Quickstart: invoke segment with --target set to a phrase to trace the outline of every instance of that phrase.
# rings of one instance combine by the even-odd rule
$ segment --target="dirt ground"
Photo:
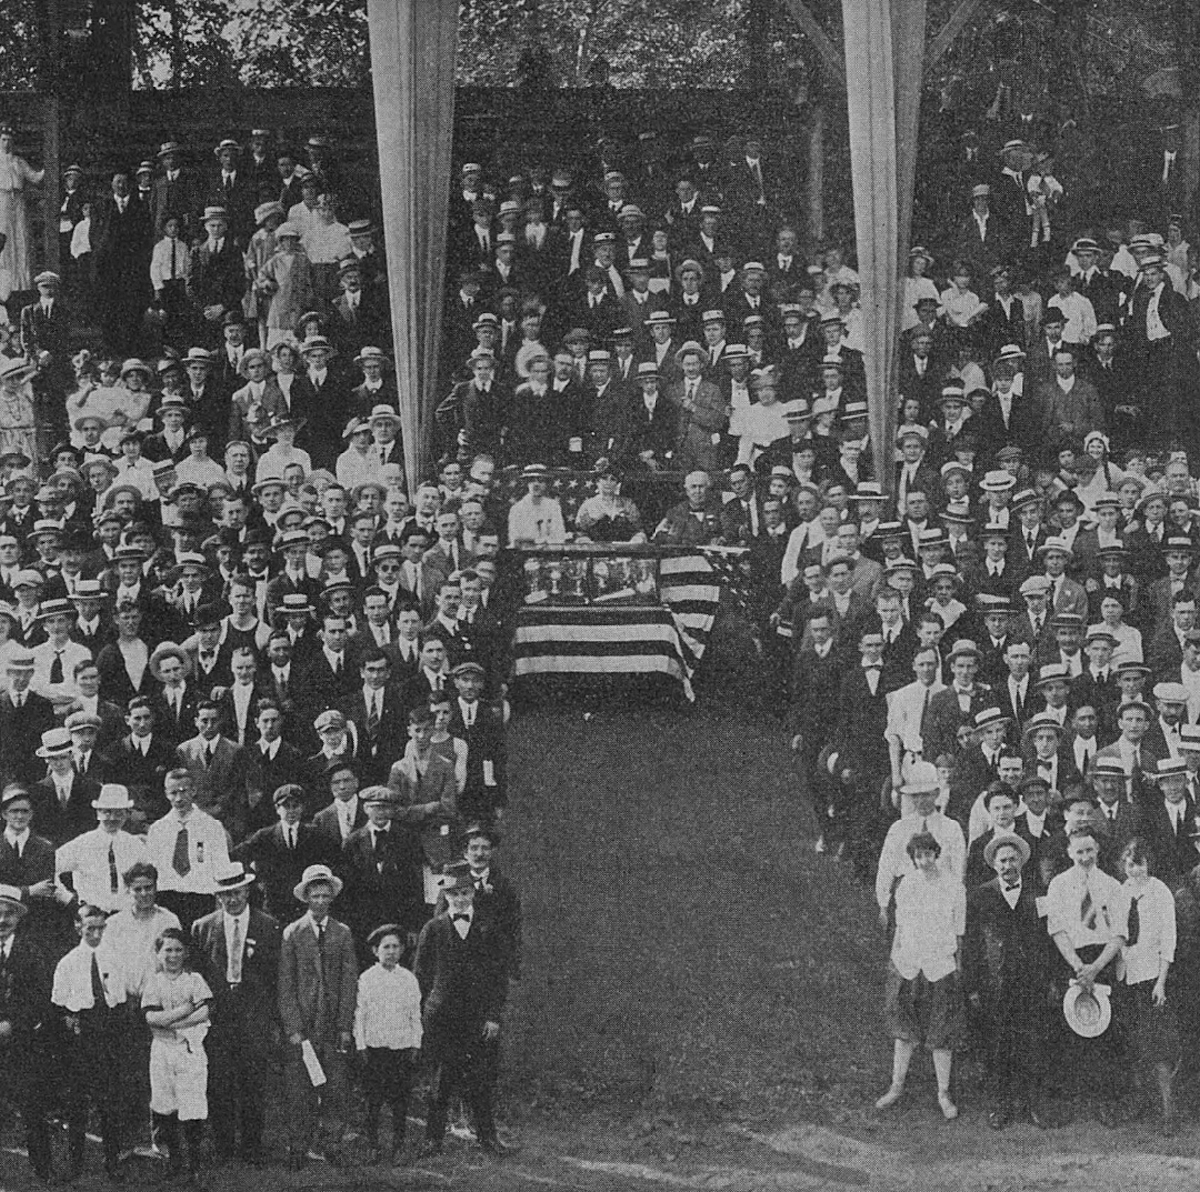
[[[513,1147],[502,1161],[485,1161],[465,1140],[453,1140],[445,1159],[398,1169],[315,1164],[299,1175],[282,1169],[214,1168],[204,1180],[212,1192],[379,1188],[509,1190],[715,1189],[742,1192],[850,1187],[1007,1192],[1018,1189],[1200,1188],[1200,1128],[1193,1117],[1168,1141],[1140,1123],[1109,1130],[1087,1121],[1043,1133],[1025,1125],[989,1130],[975,1072],[964,1068],[958,1122],[942,1121],[927,1068],[911,1080],[907,1100],[885,1117],[870,1107],[888,1080],[890,1045],[881,1023],[884,940],[875,922],[870,892],[853,883],[844,865],[813,855],[813,823],[795,779],[783,729],[759,704],[749,672],[737,667],[731,651],[720,695],[710,678],[696,706],[560,699],[522,710],[511,726],[513,805],[505,824],[502,863],[521,885],[525,912],[524,978],[514,988],[507,1020],[501,1134]],[[11,1127],[0,1134],[0,1191],[33,1186]],[[148,1187],[159,1179],[159,1164],[136,1158],[127,1166],[126,1185]],[[110,1187],[99,1173],[80,1179],[80,1189]]]

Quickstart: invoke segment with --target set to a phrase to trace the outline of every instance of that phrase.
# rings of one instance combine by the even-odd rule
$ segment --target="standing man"
[[[1049,966],[1048,942],[1037,909],[1037,883],[1023,880],[1023,870],[1030,858],[1030,845],[1017,833],[996,834],[984,848],[984,860],[997,876],[968,893],[963,965],[965,985],[971,1005],[981,1013],[991,1105],[987,1119],[993,1129],[1002,1129],[1016,1116],[1027,1115],[1034,1125],[1043,1126],[1040,1114],[1041,1057],[1045,1038],[1045,1013]]]
[[[215,875],[217,909],[192,924],[193,958],[214,996],[211,1011],[211,1029],[207,1039],[210,1116],[217,1153],[224,1159],[235,1157],[254,1166],[261,1166],[266,1078],[280,1037],[277,998],[281,932],[275,918],[249,906],[250,887],[256,878],[235,861]]]
[[[448,910],[427,922],[419,938],[414,968],[422,993],[423,1050],[434,1066],[424,1154],[432,1156],[442,1153],[450,1096],[460,1090],[471,1110],[479,1145],[489,1156],[503,1153],[497,1136],[492,1105],[503,1007],[506,1000],[509,970],[504,953],[504,935],[497,924],[474,910],[475,888],[467,862],[448,866],[443,884]]]
[[[32,1171],[43,1182],[48,1182],[51,1174],[51,1152],[47,1114],[47,1097],[50,1060],[45,1051],[47,1021],[50,1013],[49,971],[33,935],[27,932],[18,935],[17,928],[29,910],[18,887],[0,884],[0,1073],[0,1077],[11,1098],[20,1103],[25,1129],[25,1142]]]
[[[325,865],[309,866],[293,890],[295,898],[307,906],[307,913],[284,929],[280,956],[278,998],[279,1012],[286,1041],[285,1082],[288,1117],[288,1159],[293,1170],[302,1169],[307,1159],[324,1160],[324,1152],[315,1144],[321,1111],[325,1114],[327,1135],[338,1145],[346,1122],[346,1082],[345,1057],[352,1046],[358,971],[351,929],[330,916],[331,905],[343,889],[343,882]],[[325,1082],[314,1087],[312,1077],[318,1066]]]
[[[215,874],[228,867],[228,844],[225,829],[218,820],[195,806],[191,774],[186,769],[178,768],[166,773],[165,793],[172,810],[149,827],[146,837],[148,859],[158,870],[161,905],[177,915],[183,929],[188,932],[194,922],[209,912],[216,887]]]

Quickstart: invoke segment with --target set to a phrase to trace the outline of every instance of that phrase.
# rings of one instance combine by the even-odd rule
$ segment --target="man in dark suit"
[[[833,618],[826,607],[816,607],[807,620],[809,641],[795,649],[791,688],[792,696],[791,721],[792,749],[799,753],[803,772],[814,780],[817,756],[838,723],[840,689],[844,659],[835,647]],[[799,641],[793,629],[793,647]]]
[[[1133,345],[1141,379],[1142,409],[1155,441],[1167,445],[1182,433],[1187,441],[1194,442],[1194,428],[1181,418],[1183,390],[1195,383],[1196,363],[1194,350],[1196,337],[1187,300],[1174,289],[1166,273],[1164,259],[1156,253],[1142,257],[1138,284],[1134,291],[1131,311],[1125,327]]]
[[[221,821],[235,841],[245,836],[246,816],[244,788],[239,790],[236,781],[239,766],[239,746],[221,734],[220,707],[210,699],[199,702],[195,719],[196,735],[181,743],[176,750],[178,765],[187,769],[191,776],[196,805]]]
[[[35,660],[28,650],[19,650],[10,654],[5,665],[7,690],[0,693],[0,783],[6,784],[14,780],[29,783],[37,780],[45,771],[35,755],[44,734],[55,726],[56,720],[53,704],[47,699],[32,692],[29,687],[35,668]]]
[[[56,363],[60,368],[70,351],[71,308],[60,296],[61,279],[58,274],[51,271],[43,271],[33,278],[38,294],[38,300],[24,307],[20,313],[21,342],[27,356],[36,361],[41,352],[47,352],[56,358]]]
[[[1196,806],[1188,796],[1189,773],[1185,759],[1166,757],[1158,760],[1154,777],[1158,793],[1149,787],[1145,787],[1142,802],[1144,831],[1150,851],[1155,860],[1155,872],[1169,889],[1176,889],[1198,863],[1197,845]]]
[[[46,1047],[50,1031],[46,1029],[50,1016],[51,969],[34,932],[17,930],[28,911],[20,889],[8,883],[0,885],[0,1028],[5,1042],[0,1054],[0,1076],[11,1098],[20,1104],[25,1130],[25,1142],[31,1169],[42,1183],[48,1183],[51,1175],[51,1151],[48,1120],[48,1099],[54,1062]]]
[[[42,760],[49,770],[47,776],[29,788],[37,832],[57,847],[93,828],[97,822],[91,802],[98,797],[100,788],[97,782],[83,778],[75,772],[71,735],[66,728],[56,728],[43,733],[41,746],[36,750],[36,757]]]
[[[167,219],[173,217],[179,219],[181,233],[190,241],[200,233],[200,218],[203,205],[200,183],[193,172],[181,166],[182,145],[174,141],[164,142],[156,155],[163,168],[163,173],[156,177],[152,185],[150,206],[155,239],[163,237]]]
[[[115,770],[121,777],[136,805],[135,819],[147,825],[162,817],[170,809],[164,794],[164,777],[176,764],[175,741],[157,731],[152,699],[141,695],[128,702],[125,722],[130,731],[119,743],[113,759]]]
[[[450,1096],[460,1090],[471,1111],[480,1146],[488,1154],[501,1154],[494,1121],[493,1100],[499,1051],[500,1021],[510,973],[504,952],[505,935],[485,914],[474,912],[475,890],[468,863],[451,866],[444,887],[448,911],[430,920],[422,929],[413,966],[423,998],[423,1051],[435,1064],[427,1122],[425,1153],[435,1155],[442,1151]]]
[[[422,880],[423,857],[419,834],[407,827],[392,822],[395,810],[401,806],[398,794],[383,786],[370,786],[361,795],[368,819],[366,826],[352,833],[343,845],[338,869],[346,884],[346,918],[353,932],[362,962],[368,964],[370,956],[366,938],[375,927],[388,922],[400,924],[411,938],[415,936],[426,914]]]
[[[298,705],[305,710],[307,719],[315,719],[321,712],[334,709],[343,710],[351,699],[358,684],[358,675],[354,672],[347,649],[348,627],[346,618],[332,614],[326,614],[322,622],[322,648],[313,653],[302,671],[296,679]]]
[[[239,247],[244,250],[254,230],[253,210],[258,200],[251,178],[241,167],[242,148],[234,139],[226,138],[213,150],[220,167],[212,174],[205,198],[209,204],[223,208],[227,212],[229,231]]]
[[[964,986],[971,1004],[980,1014],[985,1045],[990,1100],[989,1125],[998,1130],[1023,1113],[1040,1126],[1040,1099],[1048,975],[1048,938],[1037,908],[1038,886],[1022,872],[1030,858],[1030,845],[1016,833],[996,834],[984,849],[984,862],[997,877],[969,891],[963,961]]]
[[[249,866],[253,871],[263,892],[264,908],[277,922],[286,923],[300,916],[304,910],[292,895],[294,887],[308,866],[320,864],[333,867],[340,852],[319,829],[302,822],[306,795],[303,787],[297,784],[284,784],[274,791],[272,800],[278,821],[271,826],[260,829],[235,848],[233,857]]]
[[[223,206],[210,206],[205,208],[203,225],[208,237],[192,249],[190,271],[187,281],[188,296],[194,310],[198,332],[206,348],[218,349],[222,342],[222,328],[225,314],[238,311],[246,287],[245,266],[230,224],[231,212]],[[208,426],[210,433],[216,435],[220,426]]]
[[[56,897],[55,872],[55,846],[49,839],[30,830],[35,805],[30,793],[22,784],[15,783],[4,789],[0,810],[6,829],[0,833],[0,883],[19,889],[23,904],[31,914],[24,930],[35,937],[44,949],[61,952],[74,945],[74,932]]]
[[[458,797],[457,806],[459,817],[465,820],[491,824],[507,804],[507,759],[504,720],[501,710],[480,700],[486,677],[483,667],[474,660],[461,662],[451,673],[458,694],[452,705],[449,729],[452,735],[465,741],[468,747],[466,785]]]
[[[128,174],[119,172],[112,176],[111,193],[98,201],[93,211],[91,239],[96,277],[96,293],[106,296],[101,308],[102,335],[107,348],[119,358],[131,355],[151,296],[149,269],[151,229],[148,211],[131,196]]]
[[[391,662],[382,647],[367,647],[356,659],[362,682],[345,704],[345,713],[358,729],[360,773],[365,784],[370,785],[385,782],[392,764],[402,753],[407,737],[401,693],[390,681]]]
[[[280,950],[280,927],[274,918],[249,906],[250,887],[256,878],[235,861],[216,878],[218,909],[192,923],[193,961],[214,994],[210,1012],[211,1029],[204,1044],[209,1058],[208,1082],[210,1115],[217,1154],[225,1160],[235,1156],[255,1166],[261,1165],[266,1081],[280,1036],[277,990]]]
[[[297,748],[282,738],[284,716],[277,699],[264,695],[255,705],[255,724],[258,734],[257,741],[249,742],[240,752],[240,781],[244,784],[247,813],[247,830],[251,832],[271,827],[274,821],[273,795],[279,788],[289,784],[303,784],[306,778],[305,760]]]
[[[959,752],[958,731],[963,725],[972,724],[978,713],[996,705],[997,695],[976,680],[979,652],[974,642],[965,639],[956,643],[947,658],[953,677],[952,685],[932,697],[923,722],[921,733],[925,755],[935,757],[943,753],[953,756]],[[967,710],[963,711],[960,696],[966,698]]]
[[[351,759],[331,762],[321,777],[320,789],[308,788],[307,793],[311,802],[332,799],[311,817],[313,826],[325,835],[331,846],[339,852],[351,834],[367,824],[366,810],[358,794],[360,787],[356,765]]]

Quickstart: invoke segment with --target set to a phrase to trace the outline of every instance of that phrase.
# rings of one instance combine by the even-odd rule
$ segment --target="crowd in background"
[[[1027,1064],[1035,1017],[1013,991],[1122,974],[1139,999],[1118,1011],[1156,1074],[1172,1053],[1163,1007],[1195,1038],[1187,958],[1175,959],[1166,901],[1145,902],[1142,953],[1129,919],[1150,873],[1191,898],[1200,709],[1195,424],[1197,284],[1187,222],[1170,206],[1173,157],[1133,207],[1081,224],[1043,146],[963,138],[954,233],[910,252],[894,444],[870,444],[853,246],[814,242],[763,141],[748,131],[732,152],[702,132],[656,151],[602,136],[585,159],[457,164],[451,194],[436,475],[406,477],[390,351],[386,260],[364,196],[320,134],[297,154],[260,128],[195,155],[176,142],[88,194],[81,167],[66,170],[59,228],[62,270],[13,274],[0,367],[0,780],[6,825],[0,858],[0,953],[28,939],[41,960],[9,971],[8,1010],[26,1070],[37,1070],[36,1025],[50,1023],[70,1073],[73,1165],[99,1076],[118,1055],[133,1108],[101,1129],[111,1170],[150,1106],[173,1161],[200,1144],[193,1122],[211,1116],[218,1153],[260,1159],[262,1097],[228,1043],[248,1036],[228,955],[242,914],[267,916],[324,976],[324,925],[332,898],[348,1005],[376,960],[400,1006],[396,960],[413,950],[434,1067],[429,1142],[437,1148],[450,1089],[465,1088],[481,1144],[498,1149],[490,1115],[500,995],[518,965],[519,904],[480,851],[506,808],[507,643],[520,593],[503,548],[576,539],[746,546],[765,692],[790,718],[828,856],[849,859],[896,930],[888,1013],[897,1042],[891,1104],[919,1042],[933,1050],[945,1116],[966,1004],[995,1048],[996,1123],[1041,1097]],[[295,1164],[315,1154],[314,1054],[332,1135],[340,1135],[353,1016],[292,1031],[282,961],[255,1005],[286,1045],[287,1146]],[[475,937],[474,912],[484,939],[464,986],[463,1030],[428,1021],[440,974],[420,961]],[[1028,939],[997,968],[977,889],[1019,905]],[[382,1089],[401,1118],[412,1071],[363,1065],[375,1147]],[[25,1102],[34,1170],[50,1164],[38,1132],[61,1093],[35,1079]],[[137,966],[87,972],[122,916],[133,917]],[[433,916],[441,882],[477,907]],[[1073,920],[1060,881],[1067,874],[1092,900]],[[561,499],[565,468],[592,492],[577,508]],[[381,1032],[380,1050],[415,1051],[414,1034]],[[191,1039],[209,1049],[207,1084],[197,1072]],[[466,828],[470,879],[454,868]],[[632,500],[659,479],[671,497]]]

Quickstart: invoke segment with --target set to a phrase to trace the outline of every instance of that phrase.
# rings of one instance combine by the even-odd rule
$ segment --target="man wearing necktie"
[[[192,924],[193,957],[213,993],[210,1033],[204,1043],[209,1057],[209,1112],[217,1155],[257,1165],[262,1162],[262,1137],[265,1108],[265,1086],[278,1024],[277,989],[281,934],[277,920],[249,905],[250,890],[256,876],[235,861],[215,875],[217,909]]]
[[[120,1130],[117,1109],[120,1101],[113,1096],[113,1081],[118,1069],[118,1042],[122,1018],[116,1008],[124,1001],[125,989],[118,958],[113,950],[103,945],[106,916],[102,909],[81,903],[75,919],[81,942],[59,961],[55,970],[51,1000],[61,1017],[66,1030],[68,1109],[70,1161],[69,1178],[76,1179],[83,1169],[89,1110],[94,1106],[100,1121],[105,1170],[110,1179],[119,1179]]]
[[[1116,986],[1115,962],[1127,936],[1125,901],[1120,883],[1098,867],[1098,840],[1092,829],[1081,826],[1069,836],[1067,852],[1072,866],[1052,879],[1046,896],[1047,928],[1054,945],[1052,980],[1054,1004],[1060,1004],[1070,985],[1079,984],[1086,993],[1093,985]],[[1111,1029],[1095,1038],[1084,1038],[1072,1031],[1063,1017],[1056,1018],[1060,1050],[1058,1070],[1075,1086],[1071,1091],[1097,1103],[1099,1119],[1106,1125],[1114,1124],[1114,1106],[1123,1089],[1119,1036]]]
[[[1025,875],[1031,857],[1030,843],[1015,833],[996,833],[983,851],[983,861],[995,877],[969,892],[963,951],[963,984],[971,1005],[979,1014],[986,1059],[990,1127],[1001,1129],[1014,1119],[1026,1118],[1039,1127],[1045,1124],[1041,1095],[1042,1064],[1039,1059],[1046,1040],[1049,961],[1045,929],[1037,908],[1037,874]]]
[[[405,806],[395,792],[384,786],[368,786],[359,795],[367,816],[367,824],[351,833],[342,849],[341,870],[346,880],[346,918],[364,963],[371,954],[366,941],[370,933],[383,922],[396,922],[415,936],[424,913],[424,891],[420,842],[415,826],[418,821],[412,809]]]
[[[1174,891],[1197,863],[1196,839],[1200,832],[1196,820],[1196,805],[1188,796],[1190,776],[1187,764],[1183,759],[1167,757],[1158,761],[1154,775],[1163,801],[1146,816],[1146,833],[1148,846],[1154,855],[1156,875]]]
[[[345,1056],[353,1044],[353,1030],[359,968],[350,929],[329,914],[333,903],[343,890],[343,882],[325,865],[308,866],[293,892],[296,899],[307,907],[307,912],[284,929],[279,962],[278,1007],[287,1046],[285,1074],[288,1159],[292,1169],[301,1169],[309,1156],[324,1158],[319,1134],[324,1134],[332,1145],[340,1146],[347,1117]],[[314,1089],[304,1061],[307,1043],[326,1076],[326,1084]]]

